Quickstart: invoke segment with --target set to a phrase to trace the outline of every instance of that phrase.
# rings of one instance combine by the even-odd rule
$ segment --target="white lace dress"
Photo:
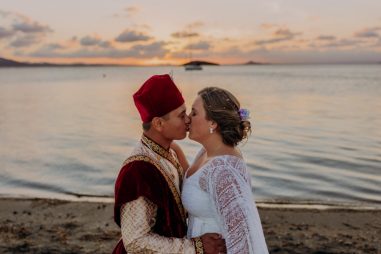
[[[239,157],[228,155],[223,155],[212,158],[192,175],[184,178],[182,193],[182,201],[185,208],[188,212],[188,230],[187,234],[188,238],[200,236],[206,233],[221,233],[226,242],[227,250],[227,254],[236,253],[243,254],[247,253],[264,254],[268,252],[258,212],[255,204],[251,186],[251,179],[246,167],[245,162]]]

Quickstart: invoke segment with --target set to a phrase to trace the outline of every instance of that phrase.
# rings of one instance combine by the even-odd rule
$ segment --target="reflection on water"
[[[173,71],[175,82],[180,86],[189,108],[198,90],[206,86],[219,86],[232,91],[240,100],[243,106],[251,110],[252,116],[253,133],[248,142],[241,147],[244,153],[253,177],[254,192],[258,200],[308,200],[342,202],[362,202],[381,204],[381,103],[379,99],[381,94],[381,76],[380,65],[325,65],[295,66],[232,66],[206,67],[200,73],[186,72],[180,67],[134,67],[42,68],[0,68],[0,195],[22,195],[44,197],[67,197],[73,194],[86,195],[112,196],[114,182],[120,166],[140,135],[140,121],[131,96],[149,75]],[[189,140],[180,141],[190,161],[200,146]]]

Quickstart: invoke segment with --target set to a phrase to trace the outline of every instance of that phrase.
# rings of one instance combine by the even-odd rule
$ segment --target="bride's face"
[[[203,102],[200,96],[197,96],[192,106],[192,110],[189,117],[190,117],[191,121],[189,131],[189,138],[196,141],[200,143],[209,135],[210,135],[210,129],[209,131],[211,121],[207,120],[206,117],[206,113],[204,107]]]

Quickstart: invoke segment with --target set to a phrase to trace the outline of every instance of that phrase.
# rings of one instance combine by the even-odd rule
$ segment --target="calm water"
[[[21,196],[67,198],[79,195],[112,196],[114,182],[120,166],[140,136],[140,119],[130,97],[146,79],[153,74],[173,72],[175,82],[181,87],[189,109],[197,91],[206,86],[220,86],[233,92],[252,113],[253,132],[248,142],[241,146],[252,174],[254,192],[257,200],[275,200],[325,202],[363,203],[381,206],[381,65],[316,65],[296,66],[230,66],[206,67],[201,72],[186,72],[180,67],[111,67],[61,68],[0,68],[0,196]],[[190,161],[199,149],[199,145],[189,140],[180,141]]]

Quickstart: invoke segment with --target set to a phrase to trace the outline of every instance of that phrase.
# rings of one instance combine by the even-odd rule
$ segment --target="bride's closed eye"
[[[196,114],[196,113],[193,109],[190,114],[190,116],[195,116]]]

